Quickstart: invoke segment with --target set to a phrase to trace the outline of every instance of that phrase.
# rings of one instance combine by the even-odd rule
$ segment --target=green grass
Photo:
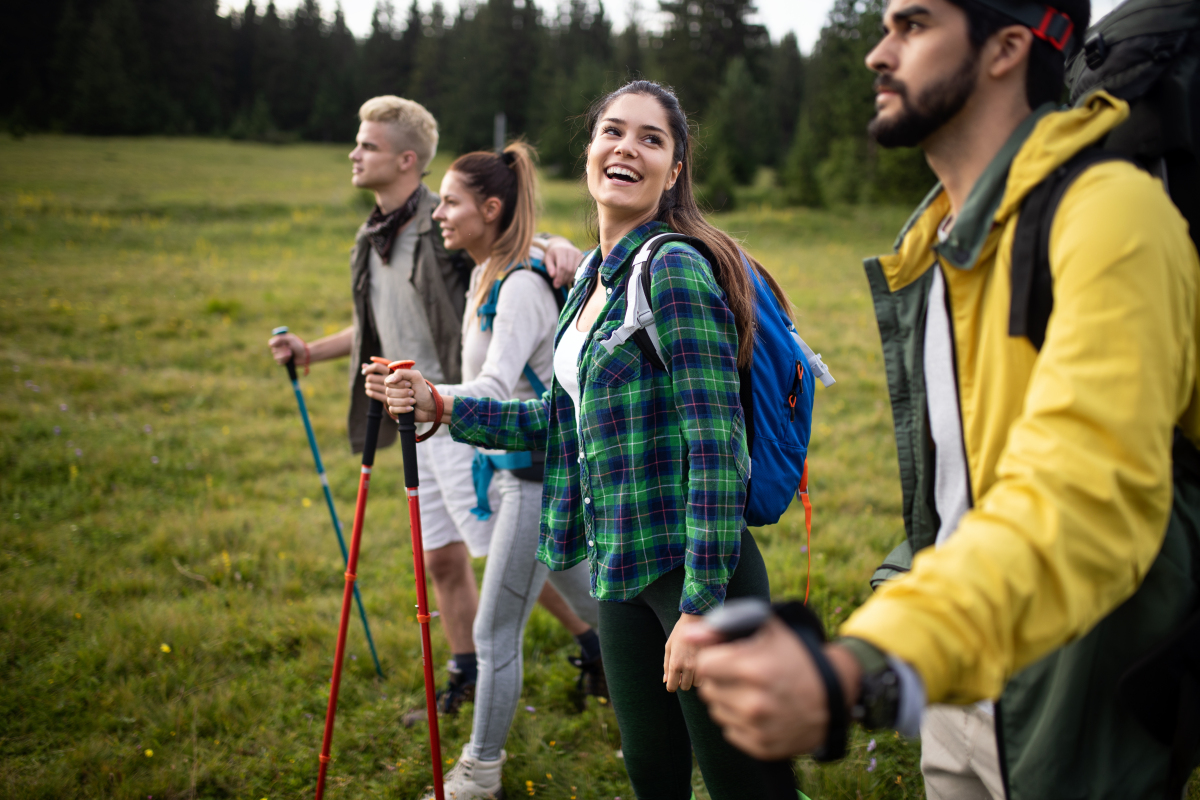
[[[312,796],[344,572],[289,387],[264,347],[271,328],[282,323],[309,339],[343,328],[350,320],[347,255],[367,206],[348,182],[347,147],[300,145],[284,147],[196,140],[35,137],[0,142],[0,506],[0,787],[5,797],[298,798]],[[798,306],[801,331],[825,356],[839,382],[819,395],[810,473],[816,514],[812,579],[814,601],[832,627],[866,597],[868,574],[902,534],[898,480],[878,341],[859,259],[888,247],[905,209],[818,211],[760,209],[718,217],[719,225],[741,237],[781,280]],[[424,727],[404,729],[398,718],[423,701],[419,643],[399,452],[393,447],[378,457],[359,570],[360,585],[387,677],[377,680],[357,621],[350,632],[328,797],[415,798],[431,778]],[[611,709],[595,703],[580,715],[571,708],[571,638],[539,607],[526,632],[526,694],[509,738],[505,785],[510,797],[633,798],[616,751],[621,743]],[[870,737],[858,732],[847,760],[829,768],[802,761],[803,787],[813,798],[922,798],[917,746],[885,734],[868,753]],[[316,365],[303,384],[342,520],[349,527],[359,472],[345,441],[346,363]],[[794,511],[759,534],[777,597],[802,596],[806,579],[802,515]],[[576,183],[548,183],[542,228],[583,240],[582,191]],[[470,715],[444,723],[444,755],[453,759],[469,733]],[[434,644],[439,666],[449,654],[436,626]],[[440,156],[428,181],[436,187],[449,159]]]

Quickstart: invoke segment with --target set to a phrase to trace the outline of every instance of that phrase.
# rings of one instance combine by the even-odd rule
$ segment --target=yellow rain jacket
[[[1110,796],[1075,791],[1091,770],[1116,789],[1123,780],[1104,769],[1126,770],[1109,751],[1129,748],[1114,731],[1123,725],[1118,709],[1100,723],[1086,711],[1099,703],[1116,703],[1115,683],[1133,658],[1147,651],[1197,605],[1195,537],[1183,537],[1168,559],[1158,559],[1173,511],[1172,452],[1174,431],[1200,444],[1197,383],[1200,329],[1200,266],[1185,223],[1156,179],[1127,162],[1111,161],[1089,167],[1065,193],[1051,227],[1050,256],[1054,302],[1042,351],[1009,334],[1011,246],[1023,199],[1043,178],[1127,118],[1127,104],[1098,92],[1080,107],[1066,111],[1039,110],[1021,125],[979,180],[943,243],[936,231],[951,209],[946,194],[935,189],[900,234],[895,253],[866,261],[882,338],[900,461],[907,540],[888,560],[891,571],[902,573],[912,552],[911,573],[886,582],[841,628],[841,635],[859,638],[911,664],[923,679],[929,702],[965,703],[985,698],[1000,699],[1002,753],[1045,779],[1048,758],[1062,756],[1062,744],[1038,754],[1038,732],[1087,741],[1089,726],[1105,728],[1086,769],[1026,785],[1025,797]],[[972,506],[943,547],[931,548],[937,531],[922,356],[925,310],[934,268],[942,271],[947,291]],[[1153,567],[1166,575],[1140,606],[1130,600]],[[1029,679],[1017,697],[1001,696],[1021,673]],[[1092,631],[1108,617],[1119,618],[1120,632]]]

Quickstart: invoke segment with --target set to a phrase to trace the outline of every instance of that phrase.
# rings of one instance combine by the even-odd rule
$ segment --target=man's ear
[[[1020,69],[1024,64],[1026,69],[1033,42],[1034,35],[1030,28],[1023,25],[1010,25],[999,30],[991,36],[985,46],[983,67],[987,75],[996,80],[1002,80],[1012,75],[1014,70]]]
[[[418,156],[414,151],[408,150],[399,154],[398,158],[401,171],[409,171],[413,169],[418,162]]]

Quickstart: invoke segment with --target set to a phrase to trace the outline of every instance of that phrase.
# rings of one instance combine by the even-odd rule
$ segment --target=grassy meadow
[[[0,797],[295,798],[312,796],[344,571],[290,388],[264,346],[272,327],[284,323],[309,340],[340,329],[351,321],[347,255],[368,204],[350,185],[346,146],[285,146],[175,139],[86,139],[46,136],[0,142],[0,668]],[[898,481],[879,346],[859,258],[889,246],[905,209],[781,210],[751,205],[716,221],[740,237],[782,281],[798,307],[800,330],[825,357],[839,383],[819,393],[810,469],[815,516],[812,567],[813,600],[832,627],[869,593],[866,578],[902,534]],[[411,560],[398,447],[378,455],[358,575],[386,678],[377,678],[357,619],[350,630],[328,797],[416,798],[431,779],[425,726],[404,729],[399,717],[424,701]],[[505,785],[508,797],[632,799],[618,751],[621,743],[612,709],[593,701],[582,714],[572,707],[571,638],[539,607],[527,631],[525,698],[509,738]],[[915,744],[856,732],[850,757],[834,767],[801,762],[803,787],[814,798],[923,798]],[[344,362],[316,365],[302,383],[348,538],[359,468],[345,441],[346,369]],[[795,507],[780,524],[758,531],[777,598],[803,596],[806,578],[802,515]],[[581,187],[562,181],[546,185],[544,228],[584,243]],[[470,711],[443,721],[444,755],[450,765],[470,732]],[[440,683],[450,653],[434,626]],[[436,188],[449,159],[440,156],[428,181]]]

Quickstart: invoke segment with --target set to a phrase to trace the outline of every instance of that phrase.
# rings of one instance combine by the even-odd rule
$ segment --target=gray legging
[[[478,661],[478,672],[472,733],[468,755],[487,761],[497,760],[508,734],[520,697],[522,686],[522,642],[525,626],[547,577],[575,613],[593,627],[598,627],[598,604],[590,595],[590,577],[586,561],[566,571],[552,573],[535,558],[540,526],[542,484],[517,479],[508,471],[498,471],[495,476],[501,499],[487,559],[473,631]]]

